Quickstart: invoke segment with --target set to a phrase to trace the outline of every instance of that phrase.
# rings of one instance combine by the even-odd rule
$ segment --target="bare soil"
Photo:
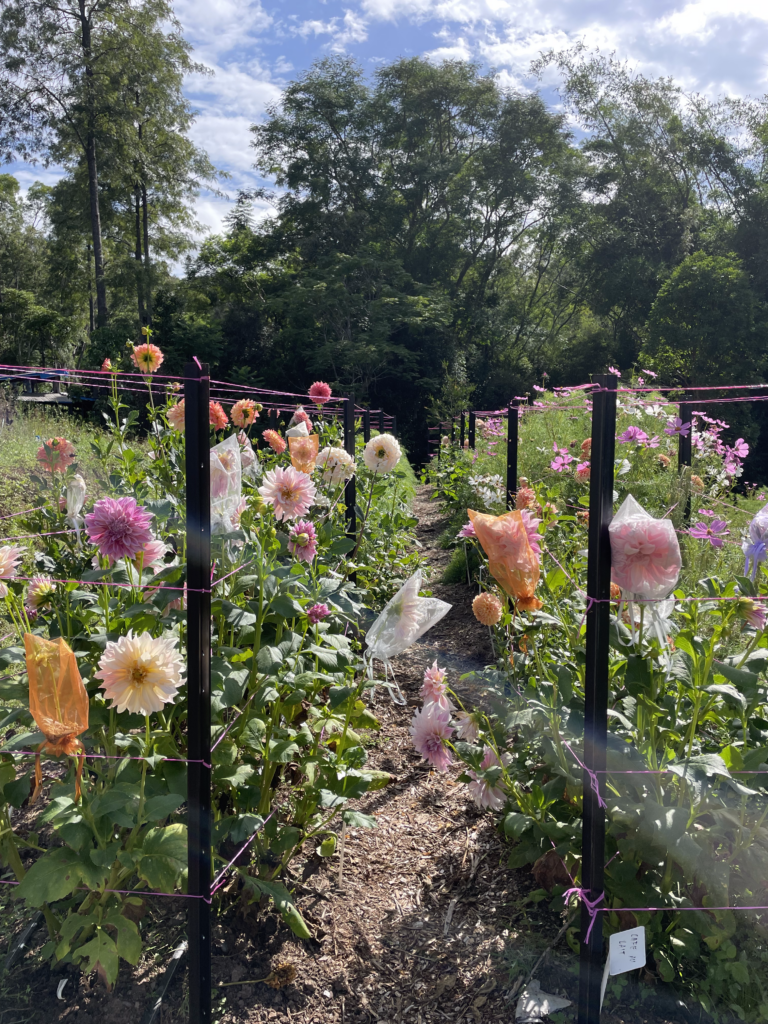
[[[378,828],[347,831],[342,871],[340,853],[326,860],[308,853],[291,866],[298,906],[314,933],[311,941],[298,941],[269,907],[248,906],[233,893],[215,922],[213,976],[216,989],[214,1020],[224,1024],[283,1022],[287,1024],[436,1024],[443,1021],[492,1024],[513,1020],[516,995],[533,971],[545,991],[577,1000],[578,962],[562,937],[562,918],[525,898],[538,886],[529,870],[509,870],[506,865],[509,849],[490,815],[476,810],[455,768],[444,775],[436,773],[412,749],[408,729],[426,665],[437,658],[455,688],[460,674],[488,663],[492,655],[488,633],[471,615],[471,590],[465,585],[444,585],[438,581],[449,556],[437,543],[445,524],[422,487],[414,505],[425,562],[432,568],[432,594],[453,604],[451,611],[417,645],[396,661],[395,672],[408,704],[400,707],[380,688],[373,707],[383,726],[371,745],[369,764],[394,774],[395,782],[359,801],[359,809],[376,816]],[[85,977],[72,966],[54,972],[36,956],[46,937],[41,927],[24,958],[0,984],[0,1024],[137,1024],[146,1019],[172,950],[184,937],[186,914],[182,899],[148,899],[142,911],[146,953],[133,973],[123,964],[115,990],[108,994],[97,976]],[[181,1024],[189,1013],[186,970],[179,970],[170,985],[156,1024]],[[606,1024],[654,1024],[691,1018],[659,989],[658,998],[669,1010],[662,1016],[630,1010],[603,1014]],[[0,920],[9,926],[1,944],[8,949],[23,924],[3,892]],[[277,989],[262,981],[284,964],[292,965],[296,978]],[[556,1020],[575,1020],[574,1006]],[[56,988],[67,978],[60,1000]]]

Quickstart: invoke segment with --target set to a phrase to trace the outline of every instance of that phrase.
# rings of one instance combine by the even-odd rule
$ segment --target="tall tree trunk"
[[[86,0],[78,0],[81,29],[81,43],[84,59],[89,117],[88,129],[85,142],[85,151],[89,189],[89,201],[95,272],[97,316],[97,327],[106,326],[108,318],[108,312],[102,241],[98,187],[97,153],[94,127],[95,123],[95,111],[93,71],[92,66],[90,12],[86,13]]]
[[[92,248],[90,243],[87,243],[88,277],[89,314],[89,334],[92,335],[94,330],[94,310],[93,287],[92,258]]]
[[[146,184],[143,180],[141,185],[142,199],[143,228],[144,250],[145,287],[148,324],[152,324],[152,275],[150,259],[149,233],[148,214],[148,204]]]
[[[140,194],[137,186],[134,197],[135,209],[135,248],[137,295],[139,321],[144,326],[147,322],[144,300],[144,270],[142,262],[141,221],[141,213]]]

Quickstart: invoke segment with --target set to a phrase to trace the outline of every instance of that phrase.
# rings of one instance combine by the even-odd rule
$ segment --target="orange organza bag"
[[[309,475],[314,471],[319,448],[319,436],[314,434],[303,437],[288,437],[289,448],[292,466],[296,469]]]
[[[35,769],[35,788],[31,802],[38,800],[42,786],[42,773],[40,763],[40,750],[58,756],[65,754],[75,757],[79,754],[76,776],[76,798],[80,797],[82,771],[85,753],[83,745],[77,737],[88,728],[89,701],[79,671],[74,653],[63,639],[52,641],[28,633],[24,636],[29,686],[29,699],[30,711],[38,727],[47,739],[38,748]]]
[[[539,557],[531,547],[521,512],[512,511],[496,516],[468,510],[468,515],[474,526],[477,538],[489,560],[489,570],[507,594],[514,598],[519,610],[535,610],[541,608],[541,603],[534,595],[540,574]]]

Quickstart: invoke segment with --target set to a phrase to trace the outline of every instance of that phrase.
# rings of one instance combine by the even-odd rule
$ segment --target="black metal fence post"
[[[599,902],[603,891],[604,875],[605,813],[599,801],[603,791],[606,762],[609,652],[611,556],[609,526],[612,518],[616,419],[617,377],[612,375],[596,375],[592,378],[599,388],[593,398],[587,585],[584,747],[582,861],[582,888],[591,903]],[[603,942],[602,913],[596,913],[590,933],[591,915],[583,899],[581,913],[580,975],[578,1009],[578,1024],[599,1024]],[[587,769],[596,774],[599,796],[592,787],[592,777]],[[584,941],[589,931],[589,942]]]
[[[188,912],[190,1024],[210,1024],[211,1018],[211,753],[210,662],[211,593],[209,366],[190,363],[185,366],[185,409],[187,520],[187,678],[188,724],[188,892],[194,899],[190,900]]]
[[[451,444],[453,444],[455,440],[455,416],[451,416],[451,434],[450,436]]]
[[[356,458],[355,441],[355,414],[354,397],[351,393],[344,401],[344,447],[348,454],[354,459]],[[345,486],[345,496],[347,535],[353,538],[356,536],[356,478],[354,474]]]
[[[269,410],[268,423],[269,421],[269,429],[276,430],[278,425],[277,415],[278,416],[277,410],[273,408]]]
[[[692,442],[693,424],[692,405],[682,400],[679,404],[679,417],[682,424],[689,423],[690,428],[685,437],[682,432],[678,436],[678,473],[681,477],[684,470],[692,466]],[[691,508],[690,473],[687,482],[687,494],[684,511],[684,522],[690,521]],[[685,399],[691,396],[686,394]]]
[[[513,509],[518,484],[517,477],[518,451],[519,421],[518,408],[520,403],[516,398],[508,403],[508,426],[507,449],[506,489],[507,493],[506,506],[508,510]]]
[[[371,436],[371,416],[370,409],[366,408],[363,414],[363,441],[367,444]]]
[[[463,450],[465,439],[465,412],[466,411],[462,410],[460,420],[460,446]]]
[[[470,411],[469,414],[468,439],[469,447],[471,449],[475,449],[476,437],[476,416],[474,411]]]

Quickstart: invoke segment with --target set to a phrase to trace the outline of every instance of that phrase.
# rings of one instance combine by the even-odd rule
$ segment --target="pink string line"
[[[94,890],[89,889],[83,886],[78,886],[75,891],[80,891],[89,892],[94,891],[128,895],[135,896],[162,896],[172,898],[178,898],[199,899],[210,904],[212,901],[210,897],[206,897],[199,895],[176,893],[167,893],[151,890],[118,890],[114,889]],[[20,882],[12,880],[0,879],[0,883],[10,885],[20,885]]]
[[[598,804],[603,810],[607,810],[607,806],[599,790],[599,784],[597,774],[586,766],[579,758],[568,743],[563,740],[563,744],[583,770],[587,773],[590,778],[590,785],[598,800]]]
[[[77,531],[73,529],[62,530],[39,533],[35,533],[22,535],[6,536],[0,537],[0,540],[4,541],[25,539],[75,533]]]
[[[121,583],[107,580],[89,581],[74,579],[51,578],[46,582],[57,583],[72,583],[85,586],[113,586],[119,588],[137,589],[142,590],[148,589],[154,590],[168,590],[177,591],[180,595],[183,589],[177,585],[168,585],[156,584],[151,581],[144,583]],[[198,593],[211,593],[210,589],[187,588],[187,592]],[[25,582],[31,582],[34,578],[18,576],[8,578]]]
[[[223,581],[239,572],[253,563],[254,559],[250,559],[248,562],[244,563],[225,575],[216,580],[211,583],[212,588],[216,586]],[[212,578],[213,576],[213,568],[212,570]]]
[[[0,521],[12,518],[29,514],[37,511],[41,511],[47,508],[45,505],[0,517]]]
[[[142,761],[147,760],[147,756],[125,755],[111,755],[91,753],[86,753],[82,754],[78,753],[77,755],[69,755],[78,758],[82,756],[86,759],[102,759],[133,760]],[[39,753],[42,760],[50,760],[57,759],[50,755],[46,755],[42,752],[26,750],[14,750],[6,748],[0,748],[0,754],[6,754],[22,756],[38,756]],[[172,762],[189,764],[198,763],[210,769],[212,765],[201,759],[190,759],[162,757],[161,762]]]
[[[603,892],[594,900],[590,899],[586,890],[580,887],[575,886],[563,892],[563,898],[566,904],[572,895],[578,896],[587,910],[590,921],[584,941],[584,945],[588,944],[591,933],[595,922],[598,909],[605,910],[609,910],[612,908],[598,908],[598,904],[605,899],[605,893]]]
[[[258,834],[265,826],[270,819],[276,812],[276,807],[252,834],[245,843],[235,854],[228,864],[219,873],[214,879],[211,890],[212,897],[224,883],[225,877],[227,873],[237,859],[248,847]]]

